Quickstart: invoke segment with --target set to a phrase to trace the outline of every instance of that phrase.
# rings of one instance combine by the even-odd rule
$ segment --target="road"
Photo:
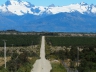
[[[52,68],[50,62],[51,61],[46,60],[45,55],[45,36],[42,36],[41,46],[40,51],[40,59],[38,61],[37,59],[34,65],[33,66],[33,70],[32,68],[31,72],[50,72],[50,71]]]

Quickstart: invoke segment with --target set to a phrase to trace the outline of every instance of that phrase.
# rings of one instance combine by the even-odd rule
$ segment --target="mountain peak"
[[[11,4],[10,0],[7,0],[5,3],[5,5],[8,5],[6,6],[10,5],[11,5]]]
[[[20,0],[7,0],[5,3],[6,6],[11,5],[15,5],[16,6],[17,5],[29,7],[34,7],[34,5],[29,2]]]
[[[16,5],[16,1],[18,3],[22,1],[20,0],[7,0],[5,3],[6,6],[11,5],[15,3]]]
[[[47,7],[56,7],[54,6],[56,5],[52,4]]]
[[[83,2],[75,4],[71,4],[66,6],[62,6],[58,7],[60,6],[57,7],[56,5],[56,8],[54,4],[49,5],[48,7],[40,6],[36,6],[32,4],[29,2],[21,0],[8,0],[5,2],[6,3],[1,6],[0,7],[1,12],[7,12],[7,11],[17,15],[31,14],[36,15],[41,15],[45,14],[43,15],[47,14],[45,15],[50,14],[55,14],[63,12],[63,13],[68,12],[69,13],[74,12],[78,12],[82,14],[87,13],[91,13],[96,14],[96,6],[94,5],[95,6],[91,5],[86,4],[88,3]]]
[[[81,2],[80,5],[89,5],[87,3],[83,2]]]

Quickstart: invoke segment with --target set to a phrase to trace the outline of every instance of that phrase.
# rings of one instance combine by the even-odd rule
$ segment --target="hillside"
[[[95,24],[96,18],[96,6],[92,4],[90,5],[86,4],[88,3],[81,2],[83,3],[72,4],[65,6],[55,6],[54,4],[44,7],[46,6],[35,6],[35,5],[30,3],[30,2],[19,0],[8,0],[4,3],[6,4],[0,5],[0,30],[7,30],[12,29],[20,31],[35,31],[40,32],[40,31],[57,32],[96,32],[96,22]]]

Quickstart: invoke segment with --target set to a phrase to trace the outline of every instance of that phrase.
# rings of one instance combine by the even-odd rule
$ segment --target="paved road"
[[[40,53],[40,59],[38,61],[37,59],[34,65],[33,66],[33,70],[32,68],[31,72],[50,72],[50,71],[52,68],[50,62],[51,61],[46,60],[45,55],[45,36],[42,36],[41,46]]]

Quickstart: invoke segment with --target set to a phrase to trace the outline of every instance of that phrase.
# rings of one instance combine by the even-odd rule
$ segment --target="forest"
[[[96,37],[46,37],[46,42],[48,46],[49,46],[46,50],[47,53],[46,58],[50,59],[54,59],[53,58],[57,60],[61,60],[61,64],[66,67],[64,64],[64,62],[66,63],[65,61],[69,61],[68,63],[70,63],[69,67],[68,65],[69,68],[74,70],[75,69],[79,71],[80,72],[96,72]],[[62,50],[56,50],[56,48],[62,48]],[[53,48],[55,48],[55,51],[53,51]]]
[[[46,37],[46,40],[47,44],[51,44],[53,46],[92,46],[96,47],[96,37]]]
[[[39,35],[0,35],[0,47],[4,46],[4,44],[3,40],[6,40],[6,43],[8,47],[12,46],[13,43],[14,45],[15,46],[29,46],[33,44],[33,45],[37,45],[40,41],[40,39],[41,39]]]

